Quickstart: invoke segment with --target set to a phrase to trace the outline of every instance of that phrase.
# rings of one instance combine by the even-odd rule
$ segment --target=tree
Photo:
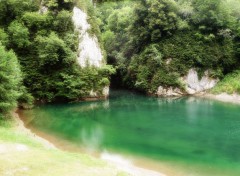
[[[64,41],[59,38],[53,31],[48,37],[37,36],[36,41],[38,54],[39,60],[39,66],[44,68],[45,71],[49,71],[52,72],[53,70],[57,71],[58,69],[63,68],[70,65],[74,62],[76,57],[74,53],[71,50],[64,42]]]
[[[65,9],[70,10],[73,6],[73,0],[44,0],[43,3],[44,1],[44,5],[45,5],[49,8],[51,9],[49,10],[58,10]]]
[[[135,15],[134,13],[135,18],[134,22],[131,28],[131,32],[134,37],[134,43],[133,43],[136,48],[141,50],[142,48],[152,42],[157,42],[164,37],[170,35],[177,29],[178,17],[176,13],[177,9],[176,4],[176,2],[172,0],[141,0],[140,4],[135,8]]]
[[[220,29],[223,29],[227,27],[227,24],[230,20],[230,14],[228,10],[224,7],[220,4],[222,4],[222,0],[194,0],[192,4],[194,8],[194,12],[192,16],[192,22],[199,27],[199,29],[205,32],[217,32],[219,28]]]
[[[23,21],[25,26],[29,28],[29,29],[33,34],[33,32],[37,32],[39,30],[43,29],[47,30],[49,27],[50,26],[52,25],[53,19],[50,15],[46,14],[41,14],[38,12],[26,12],[22,17],[22,21]]]
[[[17,100],[21,94],[20,95],[19,88],[21,81],[21,73],[20,66],[18,62],[17,58],[13,51],[6,51],[0,42],[0,113],[5,113],[17,106]]]
[[[4,25],[5,26],[9,24],[12,21],[19,17],[23,14],[28,11],[36,11],[40,8],[39,7],[38,1],[34,0],[1,0],[0,3],[0,25]]]
[[[53,29],[54,27],[55,31],[59,31],[60,34],[62,31],[62,33],[73,30],[72,18],[72,14],[69,11],[63,10],[59,12],[56,17],[53,23]]]
[[[17,21],[14,21],[9,25],[8,30],[10,41],[10,43],[11,47],[20,49],[25,48],[30,45],[29,36],[29,31],[27,27],[26,27],[21,23]]]
[[[8,36],[6,32],[2,29],[0,27],[0,42],[5,46],[7,46],[9,42]]]

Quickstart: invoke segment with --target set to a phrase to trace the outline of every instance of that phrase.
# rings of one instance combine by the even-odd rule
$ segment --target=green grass
[[[118,171],[115,167],[110,165],[103,161],[84,154],[66,152],[54,148],[50,148],[45,146],[38,140],[34,136],[29,134],[24,130],[18,128],[15,121],[11,120],[0,120],[0,175],[29,176],[43,176],[47,175],[56,176],[92,176],[96,175],[101,176],[120,175],[123,173]]]
[[[240,70],[236,71],[227,75],[224,79],[217,84],[217,85],[211,92],[215,94],[223,93],[224,92],[230,94],[236,93],[240,93]]]

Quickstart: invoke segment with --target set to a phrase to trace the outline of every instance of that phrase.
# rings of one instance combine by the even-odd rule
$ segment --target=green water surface
[[[149,97],[126,91],[112,91],[109,101],[85,102],[66,104],[45,105],[34,108],[33,110],[24,112],[24,121],[28,122],[28,126],[57,137],[86,148],[93,150],[102,151],[109,150],[118,153],[124,153],[143,157],[161,161],[168,161],[190,165],[202,166],[197,168],[206,168],[211,169],[212,175],[217,175],[222,170],[225,176],[240,175],[240,106],[232,104],[223,103],[211,100],[192,97],[187,97],[175,99],[171,98],[157,98]],[[214,173],[214,169],[219,172]]]

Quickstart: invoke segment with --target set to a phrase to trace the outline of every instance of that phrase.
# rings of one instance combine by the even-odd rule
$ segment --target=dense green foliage
[[[229,94],[237,93],[240,94],[240,72],[239,70],[234,72],[230,74],[229,74],[225,77],[224,78],[211,92],[217,94],[221,94],[219,93],[225,92]]]
[[[21,75],[20,66],[18,62],[17,58],[14,52],[12,51],[7,52],[0,42],[0,114],[8,112],[8,111],[17,106],[17,101],[20,96]]]
[[[8,96],[2,98],[1,102],[5,101],[9,105],[2,105],[1,112],[15,106],[18,101],[23,106],[33,101],[33,96],[36,101],[50,102],[60,100],[70,101],[81,99],[89,95],[91,89],[100,95],[103,87],[110,84],[109,77],[115,72],[112,66],[106,66],[100,69],[92,67],[84,68],[79,67],[76,61],[78,46],[78,36],[74,31],[72,20],[72,10],[74,6],[81,7],[88,15],[88,21],[92,26],[88,33],[97,36],[100,42],[106,50],[108,63],[117,68],[117,73],[113,80],[113,84],[139,90],[148,93],[154,94],[159,86],[184,88],[181,78],[186,75],[190,68],[196,68],[200,75],[206,70],[210,71],[212,77],[223,78],[229,73],[225,80],[229,80],[239,68],[240,46],[240,2],[236,0],[144,0],[137,1],[131,0],[120,1],[116,0],[93,0],[94,6],[91,1],[81,0],[48,0],[42,1],[20,0],[2,0],[0,4],[0,36],[2,59],[12,64],[2,65],[2,75],[7,75],[4,71],[10,65],[14,65],[18,71],[11,73],[14,69],[8,68],[10,78],[1,80],[9,82],[8,86],[12,87],[13,93],[10,102]],[[14,79],[15,83],[11,83],[11,74],[20,78]],[[233,90],[228,92],[238,91],[235,85]],[[20,62],[22,74],[19,69],[18,62]],[[47,7],[47,12],[40,8]],[[5,87],[1,89],[3,96]],[[18,86],[10,86],[13,84]]]
[[[140,0],[142,1],[101,2],[98,6],[98,14],[102,21],[101,29],[103,41],[108,54],[108,61],[117,67],[118,74],[115,81],[126,87],[136,89],[149,93],[155,93],[159,85],[183,88],[180,78],[184,76],[190,68],[196,68],[200,74],[206,70],[210,70],[211,76],[214,77],[222,78],[227,74],[238,68],[239,62],[239,37],[240,3],[236,0],[227,1],[219,0]]]
[[[33,96],[36,101],[50,102],[62,100],[67,101],[78,100],[88,96],[91,90],[96,91],[98,96],[101,96],[103,87],[110,85],[109,76],[115,72],[112,66],[106,66],[100,69],[95,67],[81,68],[76,62],[78,46],[78,34],[74,32],[74,28],[72,20],[72,10],[74,6],[80,7],[88,13],[88,20],[92,27],[90,32],[100,37],[100,31],[98,26],[99,22],[95,14],[93,6],[90,2],[83,0],[46,0],[42,1],[22,0],[4,0],[0,2],[0,18],[1,68],[1,80],[0,96],[0,112],[6,111],[17,105],[17,99],[20,106],[29,107],[27,104],[33,102]],[[21,66],[21,72],[18,64],[19,62]]]

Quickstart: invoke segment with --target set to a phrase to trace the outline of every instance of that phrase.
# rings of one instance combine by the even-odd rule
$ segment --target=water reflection
[[[88,102],[84,102],[72,104],[47,105],[33,109],[35,110],[25,112],[25,121],[33,128],[69,141],[87,149],[91,152],[106,150],[111,150],[130,153],[160,160],[176,160],[188,163],[196,162],[205,164],[232,167],[237,170],[234,166],[239,166],[240,162],[240,120],[239,118],[240,110],[239,106],[193,97],[173,98],[154,98],[126,92],[116,92],[111,95],[110,99],[106,101]]]
[[[104,139],[104,134],[103,130],[100,125],[96,125],[89,128],[85,128],[83,127],[80,132],[81,136],[82,145],[90,152],[92,152],[90,153],[98,151],[101,148],[103,139]]]

